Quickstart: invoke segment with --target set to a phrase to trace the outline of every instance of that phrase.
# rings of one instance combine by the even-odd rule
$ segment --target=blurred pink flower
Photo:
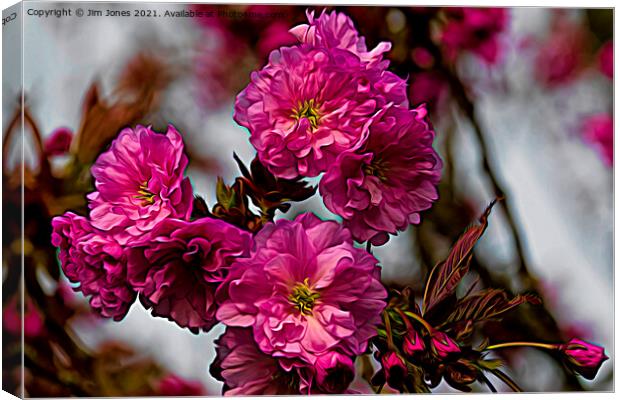
[[[368,137],[363,146],[356,151],[343,152],[327,171],[320,182],[319,189],[327,208],[343,218],[344,225],[350,229],[353,236],[358,242],[370,241],[374,245],[382,245],[389,239],[388,234],[393,234],[406,229],[409,224],[416,224],[420,222],[420,212],[429,208],[438,197],[437,185],[440,178],[442,163],[432,146],[435,134],[427,120],[427,111],[423,105],[413,110],[397,107],[389,107],[370,125]]]
[[[582,340],[580,339],[574,338],[565,344],[559,346],[559,350],[564,354],[566,361],[570,368],[585,378],[590,380],[594,379],[604,361],[608,360],[608,356],[605,355],[604,348]]]
[[[614,141],[613,132],[613,117],[605,113],[593,115],[586,118],[583,123],[583,136],[584,140],[593,146],[597,150],[605,164],[610,167],[613,165],[613,145]]]
[[[559,85],[568,82],[574,78],[584,65],[585,44],[586,38],[583,26],[574,22],[568,20],[561,14],[556,14],[552,23],[552,29],[546,41],[542,43],[535,58],[536,76],[539,81],[549,86]]]
[[[211,375],[217,379],[224,382],[223,394],[227,396],[246,395],[268,395],[299,394],[299,377],[296,368],[287,371],[280,366],[277,359],[262,352],[255,343],[251,329],[232,328],[228,327],[222,336],[215,341],[216,349],[216,358],[210,369]]]
[[[369,52],[364,37],[360,36],[350,17],[345,14],[334,11],[330,12],[323,10],[318,18],[314,18],[314,11],[307,10],[306,14],[309,24],[301,24],[289,30],[301,43],[305,43],[315,47],[320,47],[328,49],[341,49],[346,50],[358,56],[364,63],[368,63],[369,67],[379,66],[383,69],[387,68],[389,61],[383,59],[383,54],[387,52],[391,49],[391,42],[382,42]]]
[[[96,191],[89,194],[90,218],[94,227],[107,231],[116,228],[125,228],[130,235],[141,236],[150,230],[165,218],[188,218],[191,213],[193,198],[192,188],[189,179],[182,176],[189,161],[184,153],[184,145],[180,133],[170,124],[166,134],[155,133],[151,128],[138,125],[135,129],[125,128],[112,143],[110,149],[100,155],[91,169],[95,182]]]
[[[457,344],[446,334],[440,331],[434,331],[431,336],[431,347],[434,354],[438,357],[443,359],[446,358],[452,354],[456,354],[461,352],[461,350]]]
[[[25,297],[23,321],[24,336],[26,339],[40,337],[45,330],[44,319],[42,314],[30,297]],[[16,296],[5,304],[2,315],[2,323],[3,329],[16,336],[21,336],[22,328],[22,316],[21,302],[18,303]]]
[[[358,355],[366,350],[368,340],[376,334],[375,330],[381,319],[380,315],[385,305],[386,292],[380,281],[380,269],[375,258],[365,250],[354,247],[349,231],[334,221],[322,221],[313,214],[307,213],[298,216],[294,221],[280,220],[266,225],[255,236],[255,246],[250,258],[237,260],[233,265],[229,276],[216,294],[222,300],[216,317],[228,326],[252,327],[255,339],[261,350],[271,355],[314,364],[319,356],[329,351],[338,351],[348,355]]]
[[[217,323],[215,319],[216,306],[215,301],[215,290],[227,275],[231,263],[238,257],[247,256],[251,243],[251,234],[220,220],[209,218],[202,218],[191,222],[174,219],[166,219],[159,224],[144,241],[134,243],[128,254],[128,272],[129,282],[140,294],[140,301],[148,308],[152,308],[152,315],[169,318],[180,326],[195,331],[199,329],[208,330]]]
[[[46,154],[51,155],[62,155],[68,152],[73,138],[73,132],[68,128],[61,127],[54,130],[51,134],[45,141],[44,146],[44,150]]]
[[[259,71],[252,74],[251,83],[237,96],[234,117],[239,124],[249,129],[251,142],[256,149],[261,162],[275,175],[282,178],[294,178],[298,176],[315,176],[326,170],[335,160],[339,153],[357,146],[360,139],[376,113],[389,103],[407,104],[406,83],[394,74],[374,69],[368,71],[356,55],[344,50],[315,48],[305,45],[296,47],[284,47],[271,53],[269,64]]]
[[[157,384],[157,395],[164,396],[204,396],[206,393],[204,388],[200,381],[196,381],[186,380],[172,373],[163,377]]]
[[[126,269],[126,261],[121,244],[117,235],[97,230],[86,218],[68,212],[61,216],[55,217],[52,221],[53,231],[51,241],[53,245],[59,248],[58,256],[64,273],[71,282],[80,284],[73,290],[82,292],[89,300],[91,307],[105,317],[120,320],[125,316],[136,297],[136,292],[127,284]]]
[[[599,54],[599,67],[602,73],[609,78],[613,80],[613,41],[609,40],[601,46]]]
[[[447,21],[440,31],[439,39],[448,60],[454,61],[461,52],[467,50],[476,54],[488,63],[493,64],[498,61],[501,51],[499,40],[499,35],[506,29],[508,21],[508,11],[503,8],[491,8],[449,7],[443,9],[446,16]]]

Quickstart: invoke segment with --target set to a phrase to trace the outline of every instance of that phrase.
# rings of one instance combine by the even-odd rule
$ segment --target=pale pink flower
[[[246,256],[249,252],[252,237],[249,233],[218,219],[202,218],[191,222],[174,219],[167,219],[161,222],[144,241],[133,243],[128,255],[128,274],[131,285],[139,291],[141,302],[148,308],[152,308],[152,314],[170,319],[182,327],[195,331],[199,329],[208,330],[216,323],[215,316],[216,308],[215,291],[226,276],[232,262],[238,257]]]
[[[308,45],[284,47],[271,53],[269,63],[263,69],[252,74],[250,84],[237,96],[234,117],[239,124],[249,129],[251,142],[256,149],[261,162],[275,175],[282,178],[294,178],[298,176],[315,176],[327,169],[341,152],[355,147],[376,114],[388,104],[407,104],[406,82],[390,72],[374,69],[367,69],[357,56],[348,51],[337,49],[314,48]]]
[[[215,341],[216,349],[216,358],[210,368],[211,375],[217,379],[224,382],[223,394],[227,396],[246,395],[266,395],[299,394],[299,378],[297,369],[286,370],[281,367],[277,359],[264,353],[259,349],[254,341],[253,334],[251,329],[234,328],[228,327],[223,335]]]
[[[91,168],[96,190],[88,195],[90,211],[90,218],[94,227],[107,231],[116,228],[125,228],[130,235],[139,236],[145,234],[165,218],[188,218],[191,213],[193,198],[192,188],[188,178],[182,178],[189,159],[184,154],[184,144],[181,136],[171,124],[166,134],[157,133],[150,128],[138,125],[135,129],[125,128],[112,143],[110,149],[101,154]]]
[[[437,186],[440,178],[442,163],[432,146],[435,134],[427,120],[427,111],[423,105],[413,110],[397,107],[389,107],[370,125],[368,138],[362,147],[355,151],[343,152],[322,178],[319,189],[327,208],[344,219],[344,225],[350,229],[353,236],[358,242],[370,241],[373,245],[382,245],[389,239],[388,234],[393,234],[406,229],[409,224],[416,224],[420,222],[420,212],[430,208],[438,198]]]
[[[314,364],[318,356],[330,350],[353,356],[365,351],[368,340],[376,334],[375,330],[381,319],[380,315],[385,305],[386,292],[380,281],[380,269],[375,258],[363,249],[354,247],[349,231],[334,221],[322,221],[313,214],[306,213],[298,216],[294,221],[280,220],[266,225],[255,237],[255,246],[250,258],[237,260],[231,268],[230,274],[216,294],[222,301],[216,317],[228,326],[252,327],[255,340],[262,351],[271,355]]]
[[[127,282],[126,258],[121,242],[126,243],[127,239],[119,239],[118,235],[98,230],[85,218],[72,213],[68,212],[61,216],[55,217],[52,221],[53,232],[51,239],[52,244],[59,248],[58,256],[64,273],[71,282],[80,284],[74,290],[82,292],[89,300],[91,307],[103,316],[117,320],[121,320],[125,316],[136,297],[136,293]]]
[[[383,69],[387,68],[389,61],[383,59],[383,54],[387,52],[391,49],[391,42],[382,42],[369,52],[364,37],[360,36],[350,17],[345,14],[334,11],[330,12],[323,10],[318,18],[314,18],[314,11],[308,11],[306,13],[308,20],[308,24],[300,24],[289,31],[302,43],[310,44],[314,47],[321,47],[329,49],[341,49],[349,51],[357,56],[364,62],[369,64],[369,66],[378,66],[379,63]]]

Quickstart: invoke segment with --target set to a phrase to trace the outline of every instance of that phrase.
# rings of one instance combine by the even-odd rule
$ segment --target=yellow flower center
[[[312,128],[317,129],[320,118],[318,107],[313,99],[302,102],[300,101],[297,106],[298,107],[293,108],[291,117],[295,118],[297,120],[304,118],[308,119]]]
[[[138,193],[138,195],[134,196],[135,198],[143,201],[143,206],[152,205],[154,202],[155,194],[149,191],[148,186],[148,182],[144,182],[139,188]]]
[[[298,283],[293,289],[289,296],[289,300],[302,314],[307,315],[311,314],[313,308],[316,300],[320,297],[320,294],[311,289],[307,278],[302,282]]]
[[[372,160],[370,164],[364,165],[363,172],[368,176],[376,176],[380,180],[384,182],[387,180],[388,167],[387,163],[380,159]]]

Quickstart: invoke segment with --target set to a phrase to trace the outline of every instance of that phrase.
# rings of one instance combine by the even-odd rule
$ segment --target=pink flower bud
[[[419,334],[415,330],[411,329],[407,334],[404,339],[403,346],[403,352],[409,356],[413,356],[414,354],[424,350],[425,348],[423,341]]]
[[[54,130],[50,136],[45,140],[44,146],[44,150],[46,154],[51,155],[61,155],[65,153],[69,150],[73,136],[73,134],[71,130],[67,128],[59,128]]]
[[[344,393],[355,376],[355,371],[352,359],[347,356],[337,352],[329,352],[320,356],[315,363],[316,375],[316,382],[320,390],[325,393]]]
[[[396,389],[400,388],[403,385],[404,381],[408,374],[407,366],[404,359],[394,351],[390,351],[382,356],[381,361],[386,380],[389,386]]]
[[[432,332],[431,344],[433,351],[437,356],[441,358],[445,358],[454,353],[460,353],[460,348],[449,336],[444,333],[439,331]]]
[[[584,341],[580,339],[574,338],[568,342],[560,346],[559,349],[565,356],[569,367],[582,376],[587,379],[592,380],[596,375],[603,362],[608,359],[604,352],[604,348]]]

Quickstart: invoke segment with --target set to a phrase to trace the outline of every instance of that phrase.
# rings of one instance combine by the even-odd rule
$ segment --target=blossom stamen
[[[149,191],[148,186],[148,182],[144,182],[139,188],[138,193],[139,195],[134,196],[136,199],[143,200],[143,206],[152,205],[154,202],[155,194]]]
[[[307,315],[311,314],[313,308],[316,300],[320,297],[320,294],[311,289],[307,278],[302,282],[298,283],[293,289],[289,297],[289,300],[302,314]]]
[[[295,118],[297,121],[303,118],[305,118],[309,121],[312,128],[317,129],[320,118],[320,115],[314,99],[310,99],[312,100],[307,100],[302,103],[300,100],[297,107],[294,108],[291,117]]]
[[[387,181],[387,174],[388,172],[387,163],[382,161],[380,158],[375,160],[371,161],[371,163],[363,166],[363,170],[366,176],[374,176],[383,182]]]

